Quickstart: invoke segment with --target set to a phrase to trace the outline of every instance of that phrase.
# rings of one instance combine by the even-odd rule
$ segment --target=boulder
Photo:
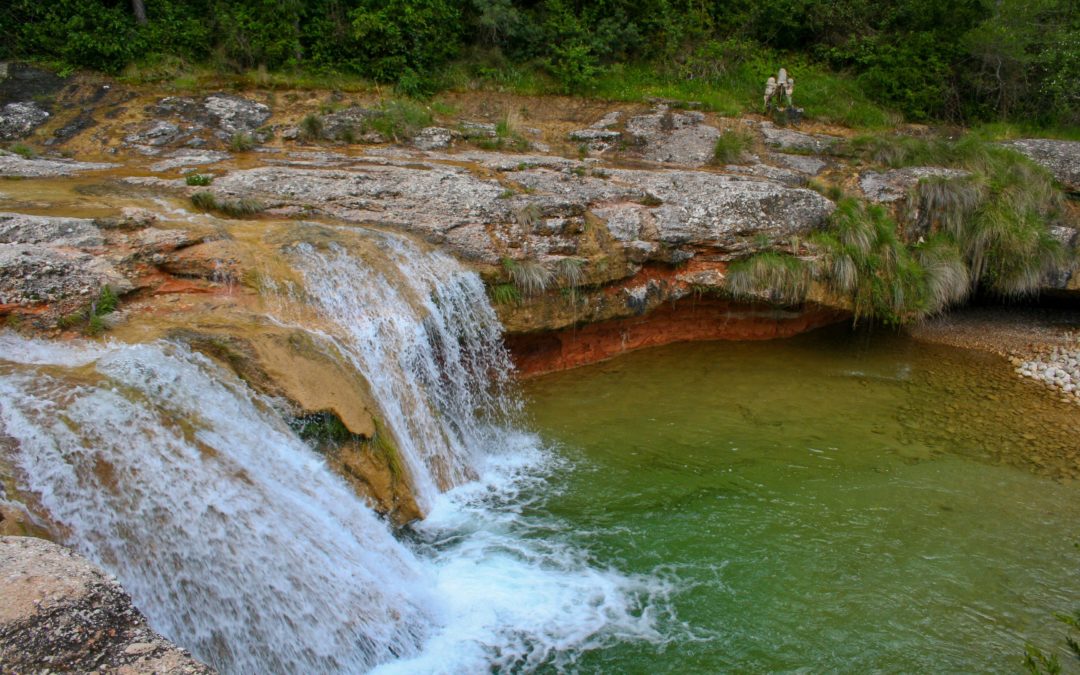
[[[1022,139],[1002,144],[1018,151],[1049,170],[1060,183],[1068,190],[1074,192],[1080,192],[1080,141],[1071,141],[1047,139]]]
[[[0,109],[0,140],[14,140],[26,137],[37,127],[44,123],[51,114],[33,102],[16,102],[7,104]]]
[[[83,249],[98,247],[105,242],[100,230],[89,219],[40,216],[15,213],[0,213],[0,244],[34,244]]]
[[[448,129],[440,127],[428,127],[421,130],[413,139],[413,145],[422,150],[436,150],[448,148],[452,141],[452,132]]]
[[[251,133],[264,124],[271,117],[271,109],[266,105],[233,94],[216,93],[208,96],[203,99],[202,107],[220,131],[229,136],[240,133]]]
[[[115,672],[137,674],[209,675],[216,672],[152,630],[127,593],[112,577],[90,562],[66,548],[42,539],[0,536],[0,610],[0,662],[4,672]]]

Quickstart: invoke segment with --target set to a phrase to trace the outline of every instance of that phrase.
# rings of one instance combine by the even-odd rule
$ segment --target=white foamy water
[[[546,668],[571,669],[583,653],[623,640],[662,642],[668,584],[597,566],[554,518],[531,506],[551,489],[546,482],[553,459],[536,437],[508,425],[519,407],[500,327],[478,276],[438,252],[426,252],[404,239],[374,234],[389,264],[373,270],[341,247],[296,246],[291,255],[304,276],[305,292],[337,329],[332,338],[367,382],[400,449],[427,517],[406,535],[404,545],[288,428],[269,405],[229,374],[180,345],[63,345],[0,334],[0,420],[14,440],[22,490],[33,493],[49,516],[68,530],[67,542],[118,576],[155,628],[227,673],[466,673]]]
[[[502,329],[477,274],[466,270],[450,257],[435,251],[425,252],[404,238],[376,235],[380,250],[392,263],[392,277],[369,266],[334,243],[322,249],[306,244],[295,247],[294,258],[304,277],[309,298],[338,329],[341,344],[356,370],[364,375],[405,460],[420,507],[427,513],[442,489],[465,483],[475,477],[474,468],[479,450],[497,443],[491,422],[507,418],[518,406],[510,387],[512,366],[501,340]]]
[[[52,368],[0,367],[0,418],[5,432],[19,443],[14,459],[23,489],[35,494],[50,516],[69,530],[68,543],[116,574],[155,628],[224,671],[236,673],[362,672],[383,661],[414,652],[435,621],[431,584],[415,558],[321,460],[239,383],[227,383],[219,369],[179,347],[166,345],[117,346],[95,349],[26,341],[7,335],[0,338],[0,352]],[[81,385],[61,376],[59,370],[74,362],[95,367]]]
[[[666,642],[670,637],[659,627],[671,618],[668,597],[675,589],[669,582],[656,578],[627,576],[616,570],[598,567],[582,548],[564,539],[561,524],[550,516],[532,512],[529,501],[542,501],[547,490],[545,465],[554,459],[539,448],[535,437],[520,433],[506,436],[510,451],[488,458],[477,480],[440,496],[429,516],[415,527],[417,540],[414,545],[435,583],[440,602],[440,624],[419,655],[384,664],[374,671],[380,675],[431,673],[530,672],[542,666],[572,672],[578,659],[589,651],[624,641]]]

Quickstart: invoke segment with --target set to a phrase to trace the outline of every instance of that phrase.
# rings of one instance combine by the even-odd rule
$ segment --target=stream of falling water
[[[399,444],[427,518],[400,541],[284,423],[272,405],[211,362],[180,344],[59,344],[0,334],[0,422],[8,438],[19,485],[61,530],[59,537],[116,575],[156,629],[226,673],[474,672],[570,665],[584,652],[619,640],[665,641],[659,628],[669,590],[661,580],[596,568],[587,552],[559,538],[561,524],[527,512],[528,501],[548,489],[544,479],[555,462],[535,436],[508,424],[518,407],[498,323],[477,277],[445,256],[388,235],[378,244],[397,273],[391,280],[340,248],[299,245],[292,252],[313,302],[341,329],[336,338],[370,387]]]
[[[425,252],[401,237],[373,234],[395,273],[391,278],[364,264],[335,243],[321,250],[307,243],[296,246],[293,255],[304,277],[308,298],[332,322],[339,327],[345,351],[357,372],[363,373],[398,444],[412,480],[419,505],[427,513],[441,491],[475,479],[479,461],[504,442],[505,429],[498,424],[511,418],[519,405],[511,387],[512,365],[501,338],[501,327],[478,276],[465,270],[447,255],[434,251]]]

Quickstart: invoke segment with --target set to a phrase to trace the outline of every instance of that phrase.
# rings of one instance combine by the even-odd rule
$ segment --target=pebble
[[[1022,376],[1037,380],[1056,388],[1066,395],[1066,400],[1074,400],[1080,402],[1080,348],[1074,349],[1055,347],[1045,353],[1030,360],[1020,361],[1016,367],[1016,372]]]

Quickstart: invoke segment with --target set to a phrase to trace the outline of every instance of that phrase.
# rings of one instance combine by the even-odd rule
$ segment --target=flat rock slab
[[[14,213],[0,213],[0,243],[38,244],[83,249],[98,247],[105,243],[100,229],[89,219],[42,216]]]
[[[509,190],[504,182],[475,174],[466,168],[435,163],[404,165],[359,164],[350,167],[322,168],[264,167],[234,172],[217,179],[209,189],[224,196],[256,196],[268,204],[309,208],[352,222],[397,226],[445,246],[466,259],[496,264],[509,248],[551,255],[578,255],[579,235],[585,231],[587,211],[609,222],[613,237],[624,244],[630,258],[647,258],[667,246],[692,246],[744,249],[747,241],[763,235],[780,238],[817,227],[835,207],[832,202],[813,191],[795,188],[770,180],[700,171],[601,169],[570,160],[546,161],[535,167],[528,156],[513,156],[504,175],[518,187]],[[469,157],[490,166],[502,166],[502,159],[475,154]]]
[[[643,158],[650,161],[678,164],[691,167],[703,166],[712,160],[720,131],[714,127],[704,124],[704,115],[698,111],[674,112],[661,105],[651,113],[632,117],[626,124],[627,132],[642,149]]]
[[[110,163],[101,163],[79,162],[74,160],[37,158],[27,159],[13,153],[0,150],[0,177],[16,177],[29,178],[67,176],[86,171],[100,170],[111,168],[118,165]]]
[[[1047,139],[1022,139],[1002,144],[1018,151],[1049,170],[1060,183],[1067,189],[1074,192],[1080,192],[1080,141],[1070,141]]]
[[[208,675],[216,672],[150,629],[141,613],[132,605],[130,597],[114,579],[92,563],[69,550],[46,540],[24,537],[0,537],[0,652],[0,664],[5,672],[122,672],[134,675],[150,673]]]
[[[167,154],[167,159],[157,162],[150,166],[151,171],[162,172],[189,167],[216,163],[231,159],[231,154],[224,152],[208,150],[186,149],[180,149]]]
[[[789,150],[817,153],[823,153],[844,139],[839,137],[822,134],[808,134],[776,126],[770,122],[762,122],[759,127],[767,145],[784,150]]]
[[[958,178],[970,175],[968,171],[941,167],[910,167],[882,172],[872,171],[863,172],[859,179],[859,185],[866,197],[871,201],[879,203],[889,203],[897,201],[905,197],[911,189],[923,178],[933,177]]]
[[[769,157],[769,159],[787,168],[809,176],[816,176],[828,166],[827,162],[817,157],[805,155],[801,155],[782,153],[772,153]]]

